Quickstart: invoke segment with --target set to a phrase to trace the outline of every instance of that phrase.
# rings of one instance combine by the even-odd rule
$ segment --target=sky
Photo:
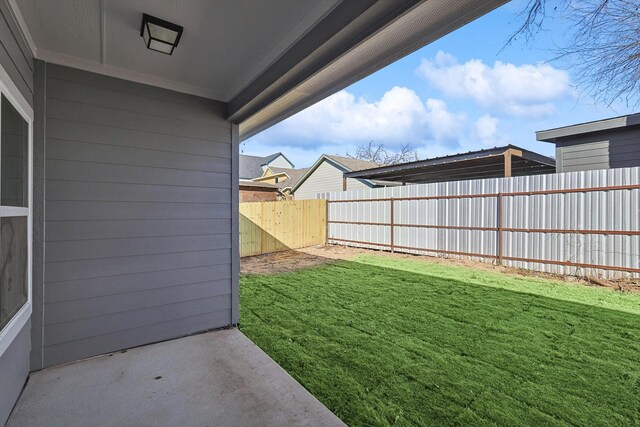
[[[519,12],[524,8],[525,0],[515,0],[451,33],[278,124],[243,142],[240,148],[243,154],[264,155],[281,152],[299,168],[310,166],[322,154],[352,155],[358,146],[372,141],[393,150],[408,142],[421,159],[511,144],[551,156],[555,153],[553,144],[535,141],[535,131],[542,130],[631,113],[631,108],[623,103],[608,105],[596,102],[576,84],[570,63],[555,59],[554,47],[561,45],[567,31],[567,24],[557,19],[547,20],[541,32],[531,41],[519,40],[505,47],[505,43],[520,24]]]

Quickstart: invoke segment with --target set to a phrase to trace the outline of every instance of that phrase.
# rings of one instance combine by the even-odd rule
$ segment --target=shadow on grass
[[[340,262],[283,274],[246,276],[241,278],[241,330],[349,425],[640,425],[640,316],[623,312],[511,290],[482,286],[457,280],[353,262]]]

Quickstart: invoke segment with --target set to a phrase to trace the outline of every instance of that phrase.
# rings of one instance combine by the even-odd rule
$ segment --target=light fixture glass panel
[[[149,45],[148,44],[149,49],[155,50],[163,53],[170,54],[172,54],[171,53],[173,49],[173,45],[161,42],[154,39],[151,39],[151,41]]]
[[[146,46],[147,46],[148,48],[150,39],[149,28],[148,24],[145,24],[143,34],[143,38]]]
[[[0,217],[0,330],[6,326],[9,322],[28,300],[27,267],[28,263],[27,224],[27,216],[22,217]]]
[[[178,32],[149,22],[148,27],[151,37],[158,40],[164,41],[173,45],[178,37]]]
[[[0,204],[4,206],[12,206],[27,207],[28,203],[28,123],[18,112],[4,95],[2,95],[0,125],[1,129],[0,140]]]

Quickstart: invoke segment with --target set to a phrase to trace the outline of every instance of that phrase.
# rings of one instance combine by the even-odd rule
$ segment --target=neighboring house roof
[[[296,169],[285,168],[269,166],[269,170],[271,170],[274,175],[284,173],[288,175],[289,175],[290,172],[296,170]]]
[[[326,157],[338,163],[351,171],[357,171],[374,167],[381,166],[380,164],[370,161],[335,155],[323,155]]]
[[[404,183],[424,183],[471,179],[504,177],[505,171],[505,163],[508,155],[510,160],[512,176],[522,176],[555,173],[555,159],[512,145],[450,155],[428,159],[355,171],[344,174],[348,178],[379,179]]]
[[[299,181],[307,172],[311,168],[290,169],[270,167],[273,173],[277,174],[280,173],[285,173],[289,178],[276,184],[277,187],[281,189],[291,188],[296,185]]]
[[[378,164],[373,162],[341,156],[323,154],[300,178],[291,190],[293,192],[307,179],[311,176],[316,169],[325,161],[330,163],[345,173],[381,166]],[[367,182],[372,186],[385,185],[385,183],[368,180],[363,180]]]
[[[239,185],[240,189],[247,188],[259,188],[270,189],[274,191],[278,191],[279,188],[275,185],[269,183],[253,181],[251,180],[240,179]]]
[[[260,177],[263,175],[263,170],[262,166],[267,165],[280,156],[284,157],[293,167],[293,163],[280,152],[278,152],[264,157],[240,154],[239,159],[239,179],[252,179]]]
[[[262,165],[267,165],[280,156],[282,156],[290,165],[291,163],[292,168],[296,166],[283,154],[284,153],[278,152],[263,158],[264,162]]]
[[[547,130],[536,131],[536,140],[555,143],[564,138],[584,134],[608,130],[617,129],[633,126],[640,126],[640,113],[633,114],[600,120],[571,125]]]

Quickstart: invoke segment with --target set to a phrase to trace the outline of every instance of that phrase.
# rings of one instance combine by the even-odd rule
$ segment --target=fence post
[[[329,240],[329,199],[325,199],[325,245],[327,245]]]
[[[503,249],[503,203],[502,194],[498,192],[497,197],[497,261],[498,265],[502,265]]]
[[[391,253],[394,253],[394,204],[394,200],[392,197],[390,200],[390,245]]]

